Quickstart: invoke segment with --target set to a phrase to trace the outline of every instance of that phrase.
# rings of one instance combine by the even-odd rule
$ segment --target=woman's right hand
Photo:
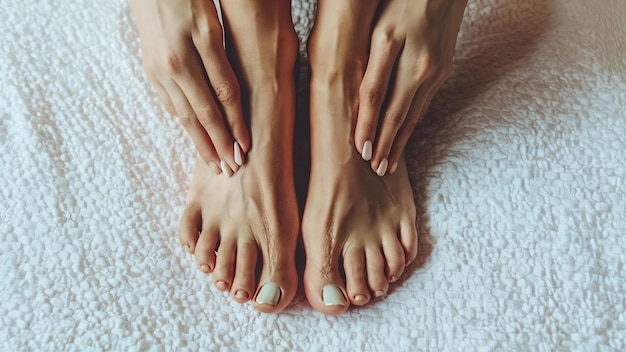
[[[142,44],[143,66],[146,73],[167,111],[177,117],[192,139],[201,157],[215,173],[223,172],[229,176],[241,166],[250,147],[250,136],[243,117],[240,96],[240,89],[237,79],[229,62],[223,44],[223,31],[214,2],[210,0],[128,0],[135,16]]]

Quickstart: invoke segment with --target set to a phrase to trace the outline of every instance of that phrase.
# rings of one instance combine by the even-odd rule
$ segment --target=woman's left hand
[[[369,57],[366,70],[359,91],[359,108],[355,132],[355,146],[364,159],[370,161],[372,169],[381,174],[394,172],[401,154],[415,126],[421,121],[435,93],[451,73],[452,64],[457,37],[467,0],[388,0],[383,2],[372,32]]]

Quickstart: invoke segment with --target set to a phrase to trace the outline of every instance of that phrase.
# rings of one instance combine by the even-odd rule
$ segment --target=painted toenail
[[[249,297],[248,293],[244,291],[240,290],[238,290],[235,295],[237,298],[242,299],[248,299]]]
[[[375,291],[375,293],[374,293],[376,297],[381,297],[385,295],[385,292],[381,290],[377,290],[379,291]]]
[[[275,306],[277,305],[281,294],[280,287],[273,283],[269,282],[262,287],[257,296],[256,302],[260,304],[266,304],[270,305]]]
[[[376,171],[377,175],[381,177],[385,175],[387,170],[388,164],[388,160],[385,158],[384,158],[379,165],[378,169]]]
[[[234,142],[234,160],[236,164],[240,166],[243,164],[243,160],[242,151],[240,146],[238,142]]]
[[[205,272],[207,273],[211,271],[211,267],[209,265],[203,264],[200,267],[201,271]]]
[[[231,177],[233,173],[229,166],[227,164],[223,159],[220,164],[222,172],[229,177]]]
[[[362,302],[367,301],[367,296],[360,294],[358,295],[356,295],[354,299],[357,302]]]
[[[209,162],[208,166],[214,174],[220,174],[221,172],[221,170],[219,166],[214,162]]]
[[[223,290],[225,290],[229,288],[229,284],[224,281],[220,281],[222,280],[218,281],[217,281],[215,285],[218,289]]]
[[[390,282],[394,282],[398,280],[398,276],[390,276],[389,280]]]
[[[389,171],[390,174],[394,174],[397,169],[398,165],[398,162],[394,162],[394,163],[391,167]]]
[[[346,300],[341,290],[337,286],[333,285],[328,285],[323,288],[322,292],[323,302],[325,307],[338,305],[341,306],[346,306]]]
[[[369,140],[367,140],[364,144],[363,146],[361,155],[364,160],[367,161],[371,160],[372,154],[372,142]]]

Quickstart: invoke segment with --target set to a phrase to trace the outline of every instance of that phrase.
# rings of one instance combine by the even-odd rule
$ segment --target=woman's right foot
[[[341,16],[341,9],[333,9],[336,4],[320,0],[316,23],[309,42],[309,52],[312,68],[310,107],[311,119],[311,153],[312,157],[309,190],[304,212],[302,231],[307,258],[304,279],[305,292],[311,305],[319,311],[328,314],[338,314],[344,312],[350,304],[364,305],[374,297],[386,296],[389,283],[397,280],[406,266],[415,259],[417,251],[416,210],[404,158],[400,160],[393,174],[373,173],[368,162],[364,160],[354,147],[354,121],[358,107],[358,91],[364,68],[364,58],[369,38],[366,34],[362,44],[354,40],[356,31],[369,27],[373,11],[360,14],[365,18]],[[345,18],[356,22],[351,29]]]

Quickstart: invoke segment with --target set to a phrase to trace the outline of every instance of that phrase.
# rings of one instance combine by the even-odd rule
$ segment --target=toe
[[[199,228],[201,228],[201,209],[200,204],[196,202],[192,202],[186,206],[181,217],[178,229],[179,240],[185,251],[193,254],[199,237]]]
[[[283,310],[290,304],[296,293],[298,286],[298,277],[295,264],[295,253],[297,228],[295,225],[290,231],[289,236],[283,236],[278,233],[270,239],[266,245],[261,246],[262,264],[262,268],[258,280],[257,291],[254,297],[253,305],[257,310],[267,313],[275,313]]]
[[[213,283],[216,288],[223,291],[230,289],[234,274],[236,254],[236,246],[234,242],[228,241],[221,241],[219,248],[218,247],[216,265],[213,274]]]
[[[384,273],[385,265],[384,259],[379,247],[372,246],[366,249],[366,263],[368,284],[375,297],[381,297],[387,294],[388,287],[388,281]]]
[[[219,232],[215,229],[207,228],[202,231],[196,245],[194,253],[195,258],[200,270],[206,273],[210,273],[214,271],[216,261],[215,254],[218,238],[219,240]]]
[[[400,242],[404,250],[405,254],[405,266],[407,266],[414,261],[417,255],[418,245],[418,237],[416,225],[415,221],[412,217],[411,219],[407,219],[401,223],[400,230]]]
[[[255,278],[255,270],[257,259],[257,248],[255,244],[250,242],[242,242],[238,244],[236,257],[235,274],[231,290],[231,295],[235,301],[242,303],[248,301],[252,296],[254,292]]]
[[[405,268],[405,255],[404,250],[399,240],[398,234],[389,233],[383,240],[383,251],[386,263],[387,278],[389,282],[396,282]]]
[[[330,315],[337,315],[346,311],[349,306],[349,302],[346,298],[348,296],[336,263],[320,265],[313,264],[311,260],[307,259],[304,277],[304,288],[307,299],[313,308],[320,312]]]
[[[349,248],[344,255],[344,268],[346,279],[346,291],[351,302],[356,305],[365,305],[370,299],[370,291],[367,285],[366,273],[365,254],[362,248]]]

